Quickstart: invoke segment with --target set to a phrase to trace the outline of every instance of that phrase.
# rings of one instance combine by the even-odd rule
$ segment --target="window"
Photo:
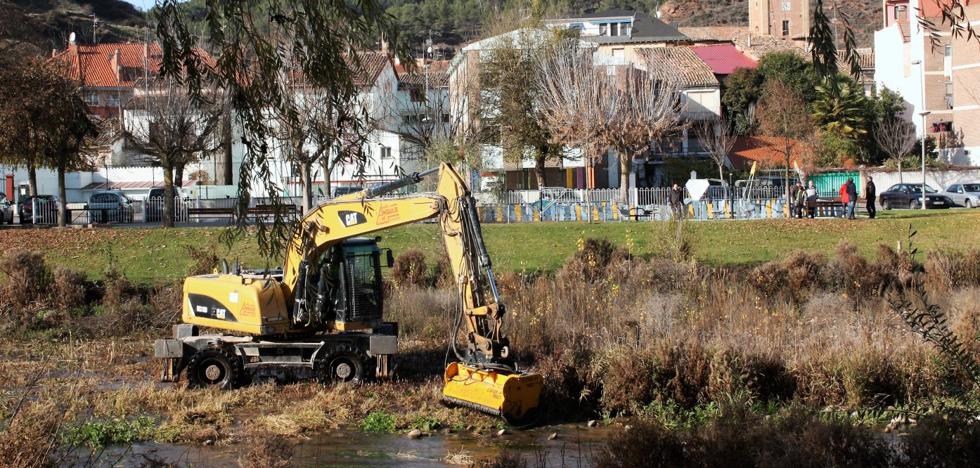
[[[782,35],[785,36],[789,36],[790,24],[789,20],[783,20],[782,23]]]
[[[99,101],[98,96],[98,94],[94,92],[86,92],[84,96],[84,100],[86,104],[91,105],[98,105]]]
[[[897,5],[894,9],[894,13],[893,15],[895,20],[903,19],[907,17],[907,5]]]
[[[945,81],[945,101],[949,109],[953,109],[953,83],[950,81]]]
[[[944,48],[944,56],[947,57],[952,57],[952,46],[951,44],[947,44]]]
[[[381,158],[382,160],[391,159],[391,148],[386,146],[381,146]]]
[[[782,1],[782,10],[785,11],[790,11],[791,9],[791,1],[784,1],[786,0]]]
[[[621,23],[620,28],[620,32],[622,36],[631,36],[631,23]]]
[[[607,23],[600,23],[599,26],[599,35],[601,36],[605,36],[609,35],[609,24]]]
[[[620,36],[619,31],[620,33],[619,27],[619,23],[610,23],[609,28],[610,26],[610,36],[616,37],[615,36]]]
[[[614,58],[621,59],[625,58],[625,49],[623,48],[616,48],[612,49],[612,55]]]

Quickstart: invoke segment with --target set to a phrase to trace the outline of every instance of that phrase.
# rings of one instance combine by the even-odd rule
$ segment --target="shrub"
[[[396,258],[391,272],[391,277],[394,284],[397,288],[412,287],[425,287],[429,285],[428,269],[424,253],[418,250],[407,250]]]
[[[55,267],[53,274],[53,279],[50,293],[52,304],[61,309],[73,309],[86,306],[87,302],[86,280],[84,275],[72,270],[62,267]]]
[[[212,273],[217,267],[220,261],[215,252],[216,250],[215,246],[211,246],[206,248],[200,248],[190,245],[185,247],[187,255],[192,262],[188,270],[188,275],[192,276],[208,274]]]
[[[40,253],[21,250],[7,252],[0,260],[0,269],[6,277],[0,288],[0,307],[7,308],[21,316],[41,306],[48,296],[52,279],[52,275]]]
[[[574,256],[566,261],[558,275],[571,279],[580,279],[590,284],[606,278],[606,268],[617,254],[615,246],[609,241],[605,239],[590,239],[580,240],[578,249]],[[620,258],[629,255],[621,252]]]
[[[361,429],[366,432],[377,433],[391,433],[395,432],[396,426],[396,421],[394,416],[384,411],[379,410],[370,413],[361,421]]]
[[[782,261],[769,262],[754,268],[749,277],[749,283],[766,298],[770,300],[786,299],[798,305],[805,301],[814,291],[826,288],[827,284],[826,278],[827,260],[823,255],[797,251]]]

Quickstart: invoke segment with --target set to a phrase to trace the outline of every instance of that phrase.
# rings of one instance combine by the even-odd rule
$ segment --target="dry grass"
[[[948,316],[951,327],[974,354],[980,347],[980,284],[972,272],[979,255],[951,253],[931,256],[922,269],[887,247],[872,261],[864,260],[845,244],[831,257],[797,253],[782,261],[751,268],[711,268],[680,256],[641,259],[608,243],[582,241],[579,253],[553,275],[501,274],[500,286],[509,311],[506,328],[522,363],[545,376],[544,410],[555,422],[598,415],[644,415],[660,405],[671,404],[683,408],[720,407],[734,398],[752,405],[772,403],[817,408],[861,409],[911,405],[971,391],[971,383],[931,348],[919,341],[881,298],[889,287],[924,278]],[[287,457],[293,439],[356,424],[371,413],[393,414],[397,431],[434,426],[487,431],[500,423],[495,419],[438,404],[450,318],[456,303],[452,289],[404,285],[393,290],[386,301],[387,317],[402,324],[397,379],[356,385],[324,386],[312,383],[287,385],[259,384],[230,391],[187,390],[181,385],[154,384],[158,364],[149,358],[151,340],[178,317],[180,286],[166,283],[147,289],[109,275],[101,299],[85,293],[84,307],[101,309],[99,314],[64,318],[47,329],[23,327],[27,334],[0,339],[0,375],[6,376],[0,414],[10,429],[23,422],[13,415],[14,395],[33,384],[27,375],[40,375],[33,402],[23,415],[58,409],[59,423],[151,416],[158,424],[156,439],[181,443],[237,444],[249,439],[264,449],[242,454],[241,464],[270,467]],[[33,314],[52,304],[52,298],[36,291],[23,298]],[[827,441],[837,429],[818,428],[802,434],[816,441]],[[20,437],[8,430],[0,434],[0,449],[17,446]],[[41,417],[31,417],[38,427],[22,429],[25,434],[52,432]],[[18,253],[3,264],[25,265],[31,255]],[[53,283],[70,282],[71,273],[57,270]],[[41,461],[50,457],[50,450],[41,450]]]

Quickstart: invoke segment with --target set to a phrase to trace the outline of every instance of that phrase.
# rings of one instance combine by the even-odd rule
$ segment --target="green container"
[[[859,172],[855,171],[850,171],[846,172],[828,172],[809,175],[809,180],[813,181],[817,189],[818,193],[821,197],[839,197],[841,186],[846,182],[848,178],[853,178],[859,197],[863,192],[862,183]]]

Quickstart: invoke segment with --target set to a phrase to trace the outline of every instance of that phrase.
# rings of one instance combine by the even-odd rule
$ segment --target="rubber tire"
[[[966,199],[964,205],[967,209],[973,208],[972,202],[970,199]]]
[[[315,372],[316,380],[322,384],[335,383],[356,383],[364,380],[364,361],[354,354],[350,353],[335,353],[323,359],[317,361]]]
[[[913,210],[917,210],[921,209],[920,202],[916,199],[910,200],[908,209]]]
[[[194,354],[188,362],[187,369],[188,387],[193,388],[219,388],[224,390],[233,389],[239,385],[244,375],[244,367],[241,359],[224,350],[218,349],[205,349]],[[221,373],[218,377],[210,378],[206,375],[208,368],[214,365],[218,366]]]
[[[887,211],[892,209],[892,206],[890,201],[885,201],[881,203],[882,209]]]

